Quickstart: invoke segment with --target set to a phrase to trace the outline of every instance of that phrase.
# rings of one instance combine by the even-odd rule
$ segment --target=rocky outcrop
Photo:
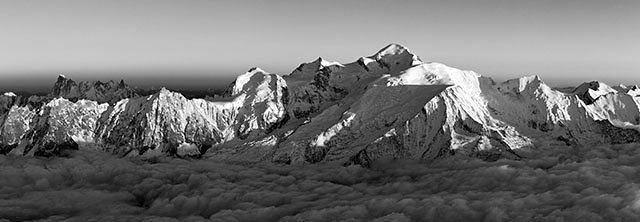
[[[8,92],[1,95],[0,96],[0,115],[2,115],[8,112],[14,104],[16,101],[18,97],[17,95],[11,92]]]
[[[342,99],[347,94],[347,90],[339,87],[331,81],[332,73],[341,71],[345,67],[338,63],[327,61],[320,58],[312,62],[302,64],[289,75],[284,77],[288,84],[288,91],[290,95],[288,103],[289,113],[296,118],[305,118],[318,111],[325,108],[326,104]]]
[[[95,101],[102,103],[107,103],[114,104],[123,99],[139,96],[134,89],[125,84],[123,80],[119,82],[111,81],[106,82],[96,81],[90,82],[86,81],[76,82],[74,80],[70,79],[63,75],[60,74],[53,88],[48,96],[54,98],[60,97],[75,101],[83,99]]]
[[[18,143],[18,145],[12,153],[18,155],[54,156],[64,154],[65,151],[71,149],[78,149],[78,142],[94,142],[94,133],[99,117],[106,109],[108,105],[86,100],[81,100],[75,103],[69,101],[65,99],[59,98],[52,101],[41,107],[38,113],[32,111],[25,107],[18,107],[14,106],[15,114],[10,115],[8,119],[9,124],[5,124],[5,128],[2,135],[5,143],[10,145]]]
[[[96,142],[108,146],[111,151],[124,155],[133,151],[132,155],[141,155],[151,150],[159,154],[165,153],[176,154],[179,147],[186,146],[193,144],[200,149],[204,149],[213,144],[220,142],[223,137],[223,127],[230,125],[229,120],[226,116],[219,116],[218,114],[231,112],[224,112],[225,106],[211,103],[201,99],[188,100],[180,94],[163,89],[156,94],[144,97],[125,99],[110,107],[103,113],[96,130]]]
[[[10,111],[6,113],[6,115],[3,120],[3,124],[0,129],[0,143],[7,145],[17,145],[21,140],[28,130],[30,130],[32,120],[36,114],[35,112],[27,107],[23,107],[13,106]]]
[[[610,94],[614,94],[618,92],[609,86],[603,83],[596,81],[591,82],[586,82],[575,88],[573,93],[579,97],[585,104],[590,105],[594,103],[599,97],[604,96]]]

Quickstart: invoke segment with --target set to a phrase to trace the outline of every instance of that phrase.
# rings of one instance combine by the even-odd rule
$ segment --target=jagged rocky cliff
[[[90,82],[86,81],[76,82],[62,74],[59,75],[57,80],[49,95],[49,96],[54,98],[61,97],[74,101],[81,99],[92,100],[101,103],[107,102],[113,104],[123,99],[134,97],[138,95],[134,89],[126,84],[125,84],[123,80],[117,83],[115,81],[111,80],[107,82],[96,81]]]
[[[249,162],[268,161],[293,164],[332,162],[367,165],[371,161],[382,158],[431,160],[451,155],[474,156],[488,161],[503,158],[519,158],[518,149],[535,149],[537,144],[549,143],[567,146],[640,142],[640,89],[636,86],[611,86],[598,82],[588,82],[572,89],[554,90],[535,75],[499,83],[471,71],[459,70],[442,64],[422,61],[402,45],[391,44],[373,55],[345,64],[319,59],[301,65],[287,75],[270,74],[258,68],[252,68],[231,84],[223,97],[212,99],[187,99],[181,94],[164,89],[150,96],[141,96],[123,82],[85,82],[77,83],[63,76],[59,77],[49,97],[18,100],[17,96],[7,92],[0,97],[0,147],[2,152],[14,155],[64,155],[66,149],[96,149],[120,155],[149,157],[163,155],[198,157],[231,162]]]

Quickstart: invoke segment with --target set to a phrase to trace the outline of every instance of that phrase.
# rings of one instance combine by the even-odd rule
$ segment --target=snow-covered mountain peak
[[[175,93],[165,87],[162,87],[158,92],[157,94],[160,95],[167,95]]]
[[[390,78],[388,83],[394,84],[399,80],[398,84],[405,85],[422,85],[426,84],[441,85],[455,85],[456,83],[452,78],[449,72],[440,71],[447,68],[449,68],[442,64],[432,63],[427,64],[423,64],[411,67],[397,75],[397,78]]]
[[[326,69],[330,71],[340,70],[338,69],[344,68],[344,65],[338,62],[326,60],[321,57],[311,62],[302,63],[294,70],[287,76],[293,78],[298,78],[308,80],[312,79],[319,71]]]
[[[478,74],[472,71],[462,70],[450,67],[444,64],[432,62],[430,63],[425,63],[411,67],[401,72],[394,78],[390,78],[389,82],[393,84],[399,80],[398,84],[405,85],[448,85],[463,88],[469,90],[478,88],[480,85],[480,80],[482,77]]]
[[[392,75],[411,67],[424,63],[418,58],[418,56],[412,53],[405,47],[399,44],[393,43],[383,48],[375,54],[369,58],[374,60],[378,62],[382,67],[387,68]],[[370,61],[361,61],[366,65]]]
[[[597,81],[591,81],[589,82],[585,82],[580,85],[577,87],[576,88],[576,92],[584,91],[588,89],[590,89],[596,91],[603,90],[607,90],[611,88],[612,87],[610,87],[604,83]]]
[[[45,106],[56,106],[63,102],[63,101],[67,101],[69,100],[59,97],[53,99],[47,103],[46,104]]]
[[[320,67],[324,68],[325,67],[336,66],[343,67],[345,66],[340,63],[335,61],[330,61],[326,60],[321,57],[320,57],[315,61],[318,61],[320,65]]]
[[[380,58],[387,55],[397,55],[406,53],[410,53],[408,48],[405,47],[400,44],[396,43],[392,43],[388,45],[379,50],[375,55],[375,57]]]
[[[247,72],[248,73],[267,73],[264,70],[258,67],[254,67],[250,68]]]
[[[14,105],[18,99],[18,95],[17,97],[13,92],[5,92],[4,94],[0,95],[0,127],[1,127],[3,120],[3,115],[11,109]]]
[[[613,88],[617,91],[621,93],[625,93],[632,96],[636,96],[640,95],[640,88],[636,85],[626,85],[620,84],[617,86],[611,87]]]
[[[498,85],[497,88],[500,92],[505,93],[512,93],[519,94],[525,92],[531,92],[540,89],[547,91],[552,89],[544,83],[539,76],[535,75],[530,75],[532,76],[528,76],[515,79],[508,80]]]
[[[61,84],[65,82],[75,82],[71,79],[69,77],[68,79],[66,75],[62,74],[58,74],[58,76],[56,80],[56,84],[60,83]]]
[[[630,86],[626,86],[626,89],[631,90],[635,90],[633,91],[638,90],[640,89],[638,86],[639,85],[632,85]]]
[[[520,78],[520,81],[527,85],[532,84],[542,84],[543,82],[541,78],[537,75],[529,75],[531,76],[527,76]]]
[[[232,85],[231,89],[232,89],[230,96],[235,96],[257,88],[262,84],[265,78],[275,77],[277,75],[269,73],[257,67],[253,67],[245,73],[238,76]]]
[[[630,89],[626,91],[627,94],[632,96],[639,97],[640,97],[640,87],[639,89],[636,85],[634,88],[628,88]]]
[[[592,81],[590,82],[586,82],[582,84],[575,88],[574,93],[583,101],[588,105],[593,103],[600,97],[609,94],[614,94],[618,92],[613,88],[604,83],[597,81]]]

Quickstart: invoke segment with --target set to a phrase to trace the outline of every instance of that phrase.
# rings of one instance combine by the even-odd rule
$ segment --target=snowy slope
[[[51,100],[37,112],[32,111],[27,107],[20,107],[14,106],[7,119],[9,130],[3,130],[3,139],[9,144],[19,143],[16,149],[11,151],[12,154],[19,155],[37,155],[48,156],[61,154],[64,149],[77,149],[77,142],[93,142],[95,127],[100,116],[107,108],[109,104],[99,104],[93,101],[81,100],[74,103],[62,98]]]

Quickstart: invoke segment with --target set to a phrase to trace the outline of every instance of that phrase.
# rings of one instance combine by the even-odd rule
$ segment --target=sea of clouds
[[[163,159],[152,161],[118,158],[109,154],[87,151],[78,151],[69,158],[45,158],[0,156],[0,221],[46,220],[97,221],[262,221],[640,221],[640,144],[573,148],[536,148],[535,152],[523,152],[524,160],[502,160],[490,162],[461,157],[453,157],[430,163],[415,161],[376,161],[370,169],[353,166],[346,167],[324,164],[301,166],[262,164],[247,166],[223,164],[205,160]]]

